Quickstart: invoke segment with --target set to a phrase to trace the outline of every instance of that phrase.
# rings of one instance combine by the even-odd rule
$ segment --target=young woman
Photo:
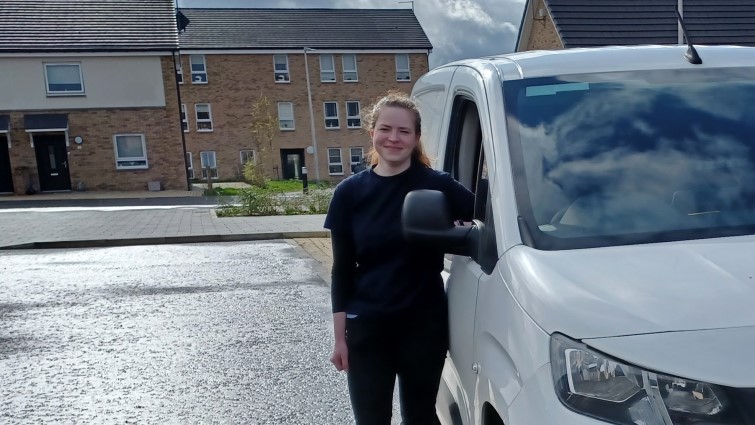
[[[437,423],[434,407],[448,344],[447,304],[442,280],[443,252],[411,246],[402,237],[401,212],[405,196],[412,190],[432,189],[444,192],[455,219],[471,220],[475,196],[446,173],[433,170],[420,142],[421,117],[416,103],[405,95],[392,93],[379,100],[366,120],[373,147],[369,154],[370,167],[342,181],[336,188],[324,225],[330,229],[334,260],[332,275],[332,301],[335,341],[331,361],[339,371],[346,371],[351,402],[357,425],[390,425],[394,384],[398,376],[403,425],[425,425]]]

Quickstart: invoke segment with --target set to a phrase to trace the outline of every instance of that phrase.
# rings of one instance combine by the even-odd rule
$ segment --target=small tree
[[[243,170],[244,178],[251,184],[261,187],[265,187],[272,174],[272,168],[266,169],[265,164],[272,164],[272,160],[273,148],[272,144],[278,129],[278,122],[271,112],[271,102],[264,94],[260,94],[257,100],[252,104],[250,116],[251,120],[250,129],[251,137],[257,152],[256,163],[248,162],[245,165]]]

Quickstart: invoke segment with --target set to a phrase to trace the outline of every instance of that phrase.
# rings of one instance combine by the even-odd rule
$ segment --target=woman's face
[[[369,132],[372,139],[373,146],[378,155],[380,160],[393,167],[404,165],[411,161],[411,157],[412,153],[419,141],[419,135],[416,131],[416,126],[413,113],[407,109],[391,106],[382,108],[375,123],[374,129]]]

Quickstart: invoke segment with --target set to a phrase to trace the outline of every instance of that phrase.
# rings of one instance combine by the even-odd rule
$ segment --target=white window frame
[[[278,111],[279,129],[283,131],[291,131],[295,130],[295,122],[292,102],[278,102],[277,105]],[[286,116],[283,112],[281,108],[287,105],[290,109],[290,116]],[[290,126],[284,126],[284,121],[290,121]]]
[[[273,55],[273,59],[274,77],[275,83],[290,83],[290,70],[288,58],[288,54],[279,54]],[[276,69],[276,57],[281,57],[285,58],[285,70],[280,70]],[[282,76],[282,80],[278,78]]]
[[[205,156],[202,154],[212,154],[213,164],[215,165],[210,167],[210,173],[214,175],[212,175],[212,179],[218,179],[218,171],[217,166],[216,151],[200,151],[200,157],[201,175],[203,180],[207,179],[205,172],[206,170],[204,158]]]
[[[182,65],[179,60],[176,64],[176,77],[179,84],[184,84],[183,73]]]
[[[361,128],[361,106],[359,101],[346,101],[347,124],[347,128],[352,129],[356,129]],[[350,115],[349,104],[354,104],[354,102],[357,106],[357,110],[358,110],[356,115]],[[359,125],[352,125],[350,121],[355,119],[359,121]]]
[[[338,103],[334,101],[323,102],[324,125],[326,129],[340,129],[340,122],[338,110]],[[335,105],[335,116],[327,116],[327,104],[331,104]],[[328,120],[336,120],[336,126],[328,126]]]
[[[191,152],[186,152],[186,159],[188,178],[190,179],[194,179],[193,159],[192,154]]]
[[[113,143],[115,162],[117,170],[128,170],[147,169],[149,168],[148,164],[146,142],[144,134],[133,133],[135,134],[117,134],[113,135]],[[141,138],[142,149],[143,155],[138,157],[120,157],[118,150],[118,146],[117,141],[119,137],[135,137],[137,136]],[[144,165],[121,165],[120,162],[130,162],[132,161],[144,161]]]
[[[70,96],[85,95],[85,88],[83,80],[83,75],[81,67],[81,63],[77,62],[62,62],[58,63],[45,63],[44,66],[45,81],[46,91],[47,95],[54,96]],[[57,66],[77,66],[79,73],[79,81],[81,86],[81,90],[71,91],[50,90],[50,83],[48,73],[49,68]]]
[[[244,161],[245,153],[248,158],[248,154],[251,153],[251,161],[253,164],[257,164],[257,154],[255,150],[253,149],[243,149],[239,151],[239,155],[240,163],[243,170],[243,166],[250,161]]]
[[[356,54],[342,54],[342,59],[343,77],[342,75],[343,82],[350,83],[358,82],[358,78],[357,59]],[[346,57],[353,57],[353,68],[347,68]],[[353,74],[353,78],[349,78],[351,74]]]
[[[210,132],[214,131],[214,127],[212,118],[212,114],[211,107],[210,103],[199,103],[195,105],[195,119],[198,132]],[[198,115],[199,112],[198,109],[201,106],[207,106],[207,110],[209,118],[205,119],[200,119]],[[200,123],[210,123],[210,129],[205,128],[205,129],[200,128]]]
[[[208,84],[208,79],[206,59],[205,55],[201,54],[192,54],[189,59],[192,79],[191,77],[192,84]],[[201,58],[202,70],[194,70],[194,58]],[[199,80],[196,79],[195,76],[200,76]],[[204,76],[204,81],[202,81],[201,76]],[[199,62],[196,63],[199,64]]]
[[[184,133],[188,133],[190,130],[188,116],[186,106],[186,104],[181,104],[181,110],[182,118],[181,122],[182,126],[182,129]]]
[[[410,59],[408,54],[395,54],[396,74],[396,81],[402,82],[406,82],[411,81]],[[399,68],[399,57],[406,57],[406,68]],[[404,72],[407,78],[400,78],[403,74]]]
[[[334,58],[334,54],[319,54],[320,68],[320,78],[321,82],[330,83],[336,82],[336,75]]]
[[[342,152],[342,148],[328,148],[328,169],[329,175],[344,175],[343,165]],[[331,151],[338,151],[338,155],[339,161],[337,162],[332,162]],[[331,170],[331,167],[340,167],[341,171],[339,172],[335,172]]]
[[[349,149],[350,163],[350,168],[353,175],[354,173],[354,167],[360,164],[361,164],[362,160],[364,157],[364,148],[362,147],[350,147]],[[358,149],[359,151],[359,161],[354,162],[356,161],[353,160],[354,155],[353,151]]]

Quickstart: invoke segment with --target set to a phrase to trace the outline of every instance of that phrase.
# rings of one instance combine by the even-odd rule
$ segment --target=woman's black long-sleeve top
[[[430,189],[442,191],[446,196],[453,218],[469,221],[473,216],[474,195],[449,175],[418,164],[413,164],[410,168],[395,176],[383,177],[368,169],[346,179],[337,186],[325,221],[325,227],[331,230],[334,261],[332,273],[332,311],[367,316],[379,316],[411,310],[431,309],[446,302],[441,275],[443,267],[443,253],[431,248],[419,248],[408,244],[403,237],[401,225],[401,214],[404,198],[411,190]]]

